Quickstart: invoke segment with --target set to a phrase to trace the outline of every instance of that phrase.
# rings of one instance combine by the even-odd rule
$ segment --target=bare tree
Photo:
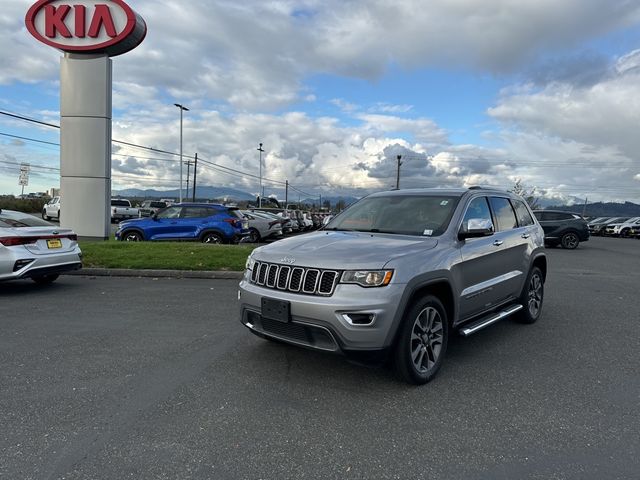
[[[536,190],[536,187],[532,187],[530,188],[523,184],[521,179],[516,179],[514,186],[509,190],[512,192],[519,195],[527,202],[531,209],[539,209],[540,207]]]

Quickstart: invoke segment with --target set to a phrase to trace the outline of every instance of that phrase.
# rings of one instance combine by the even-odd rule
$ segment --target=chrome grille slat
[[[266,284],[266,286],[271,287],[269,288],[274,288],[276,284],[278,269],[278,265],[274,264],[271,264],[268,269]]]
[[[307,295],[330,296],[332,295],[340,277],[340,272],[332,270],[325,270],[314,268],[298,267],[255,261],[251,275],[251,283],[267,288],[280,290]]]
[[[308,293],[312,294],[315,293],[320,274],[319,270],[313,269],[309,269],[305,272],[302,290],[304,293]]]
[[[300,267],[293,267],[290,277],[288,288],[291,291],[297,292],[300,291],[304,274],[304,269]]]
[[[287,288],[290,272],[291,274],[291,268],[287,266],[281,266],[279,272],[277,284],[277,288],[283,290]]]
[[[267,270],[269,265],[265,263],[261,263],[258,275],[258,282],[257,280],[258,285],[264,285],[265,283]]]

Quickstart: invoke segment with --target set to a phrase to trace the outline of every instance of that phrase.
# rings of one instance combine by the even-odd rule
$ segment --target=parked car
[[[133,207],[130,201],[126,199],[111,199],[111,219],[113,222],[117,222],[128,219],[140,217],[139,209]]]
[[[467,336],[510,315],[525,323],[533,323],[541,317],[547,266],[544,245],[544,232],[523,199],[512,193],[494,190],[474,188],[445,190],[435,189],[398,190],[372,194],[360,200],[332,220],[323,231],[288,238],[255,249],[248,259],[245,274],[240,284],[239,309],[241,323],[259,337],[327,352],[340,352],[357,359],[391,356],[400,377],[410,383],[421,384],[433,379],[442,363],[450,336],[455,329]]]
[[[173,205],[159,211],[151,217],[138,218],[121,222],[115,234],[116,240],[129,241],[157,240],[172,241],[200,241],[204,243],[236,243],[249,234],[248,223],[237,208],[217,204],[195,203],[183,203]]]
[[[0,210],[0,281],[17,279],[28,278],[39,284],[47,284],[56,280],[61,273],[82,268],[82,254],[77,242],[77,235],[70,229],[64,229],[28,214],[10,210]]]
[[[640,225],[635,225],[631,230],[629,236],[638,239],[640,239]]]
[[[48,203],[43,206],[42,215],[42,220],[50,220],[55,217],[60,222],[61,200],[61,196],[54,196]]]
[[[147,217],[151,216],[156,213],[160,210],[168,206],[167,202],[163,201],[145,200],[142,204],[139,209],[139,216],[143,217]]]
[[[302,216],[305,227],[305,230],[312,230],[314,227],[314,222],[312,221],[310,212],[306,211],[302,211]]]
[[[607,222],[613,217],[598,217],[587,222],[589,231],[591,235],[596,235],[599,233],[600,229],[606,227]]]
[[[569,212],[550,210],[535,210],[534,214],[544,230],[545,238],[545,243],[552,246],[559,245],[566,249],[573,249],[577,248],[580,242],[588,241],[590,236],[588,227],[586,222],[580,215]]]
[[[625,237],[629,236],[631,229],[640,224],[640,217],[634,217],[626,220],[614,223],[608,223],[605,229],[604,234],[608,236],[620,236]]]
[[[264,211],[260,210],[254,209],[250,210],[253,215],[257,215],[267,219],[279,221],[282,229],[283,234],[290,233],[292,232],[292,221],[288,218],[284,218],[282,215],[271,212]]]
[[[630,217],[610,217],[604,221],[594,224],[592,228],[590,228],[590,232],[594,235],[598,235],[600,236],[605,235],[606,229],[607,226],[612,223],[618,223],[626,221]]]
[[[253,243],[273,237],[283,236],[282,226],[283,220],[264,217],[258,213],[252,212],[245,210],[239,211],[248,222],[249,235],[246,240]]]

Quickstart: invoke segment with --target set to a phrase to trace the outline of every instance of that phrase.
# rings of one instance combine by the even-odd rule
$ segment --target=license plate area
[[[290,322],[290,303],[291,302],[267,298],[261,298],[261,313],[262,317],[273,320],[285,323]]]
[[[50,249],[57,249],[62,248],[62,241],[59,239],[48,239],[46,240],[47,244],[47,247]]]

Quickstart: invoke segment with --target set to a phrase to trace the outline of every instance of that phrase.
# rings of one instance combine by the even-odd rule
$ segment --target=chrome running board
[[[521,304],[516,304],[506,309],[475,321],[472,323],[467,325],[459,330],[461,335],[468,336],[484,328],[505,318],[524,308]]]

